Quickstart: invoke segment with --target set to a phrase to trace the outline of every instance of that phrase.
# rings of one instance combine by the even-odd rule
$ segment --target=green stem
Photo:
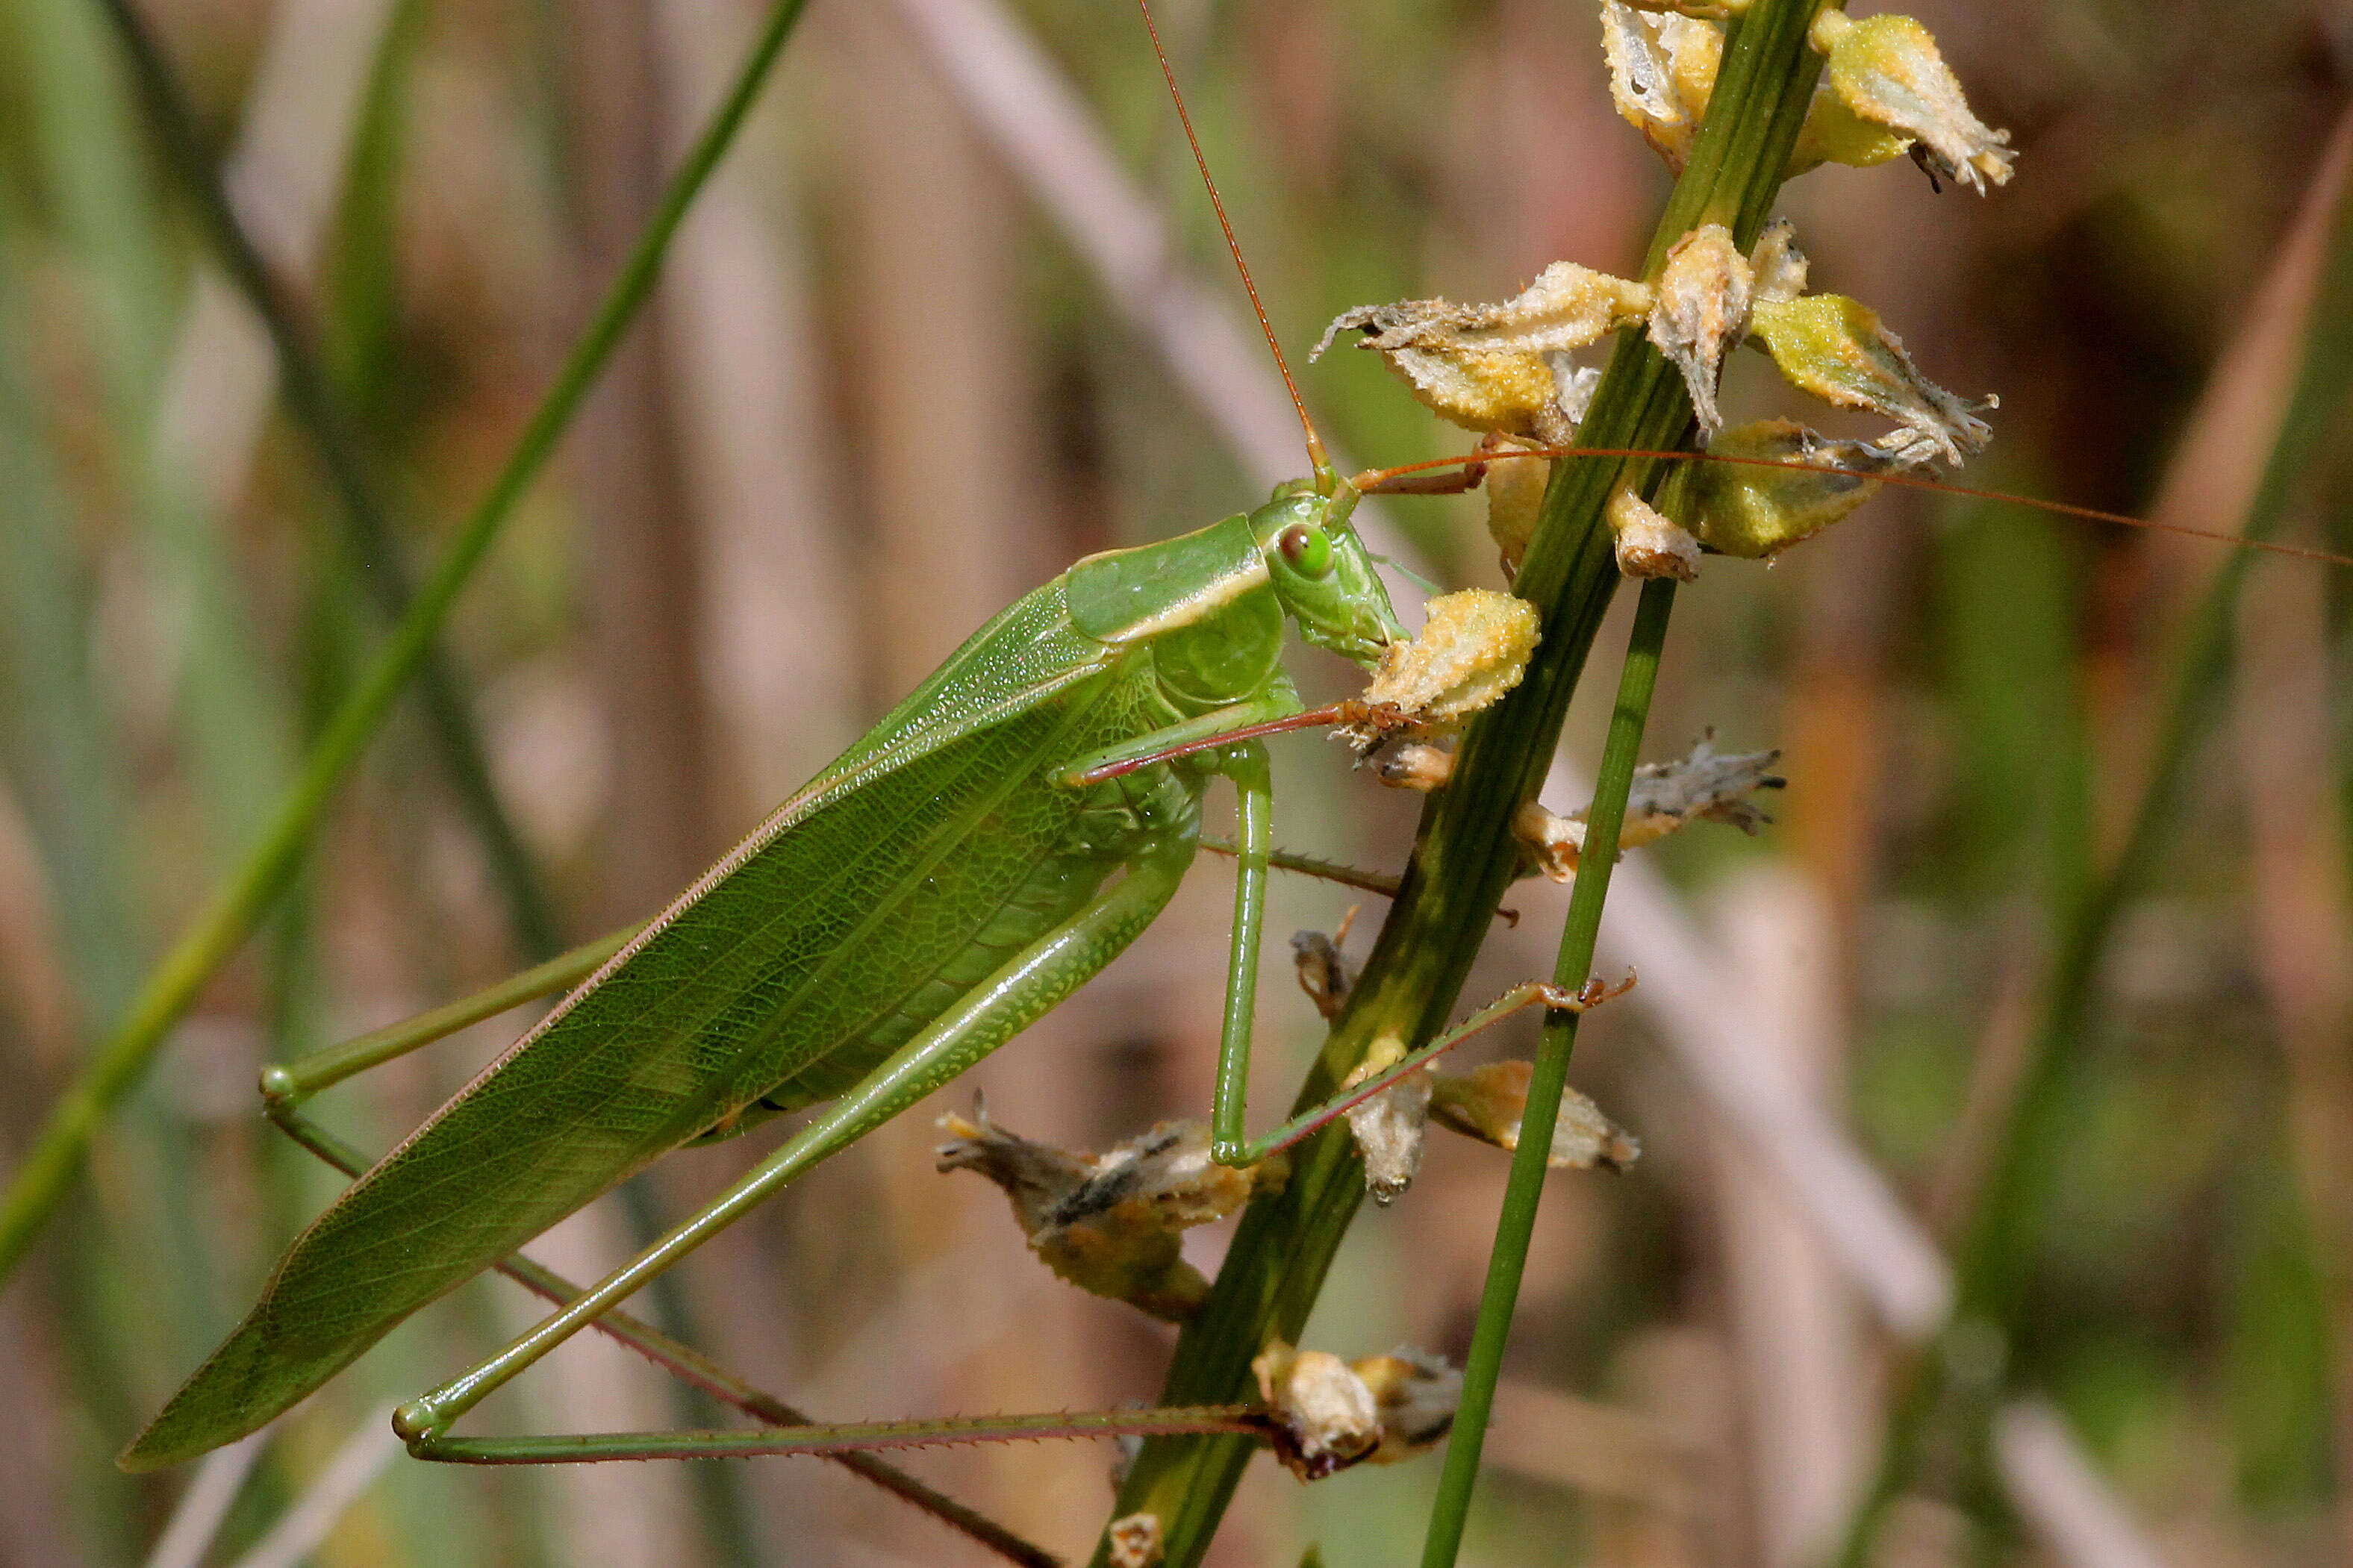
[[[0,1203],[0,1281],[13,1270],[67,1189],[97,1124],[138,1080],[168,1033],[290,882],[338,784],[376,731],[402,688],[418,668],[438,630],[488,549],[547,460],[595,379],[653,287],[664,256],[690,205],[728,148],[807,1],[779,0],[734,81],[666,189],[649,223],[499,475],[371,668],[328,723],[269,831],[228,885],[218,891],[152,976],[126,1018],[53,1109]]]
[[[1515,1148],[1463,1377],[1461,1396],[1424,1546],[1423,1568],[1449,1568],[1457,1558],[1550,1156],[1549,1138],[1525,1134]],[[1675,583],[1655,578],[1643,586],[1610,721],[1553,977],[1557,986],[1577,990],[1587,981],[1674,600]],[[1528,1129],[1548,1129],[1556,1122],[1580,1014],[1567,1010],[1547,1013],[1528,1088],[1521,1125]]]
[[[272,344],[288,407],[315,447],[364,582],[384,616],[396,622],[407,611],[413,594],[385,507],[368,474],[360,441],[343,414],[289,299],[237,218],[198,132],[185,90],[132,0],[99,0],[117,35],[165,161],[184,187],[221,263],[263,323]],[[460,805],[481,838],[495,879],[505,890],[519,944],[534,960],[552,955],[560,945],[557,925],[536,869],[497,795],[461,688],[438,646],[427,645],[417,675],[427,713]]]
[[[1293,1108],[1294,1114],[1327,1100],[1376,1040],[1428,1041],[1446,1025],[1493,916],[1522,860],[1511,819],[1541,784],[1586,656],[1620,580],[1603,505],[1621,482],[1648,493],[1659,465],[1638,460],[1588,458],[1559,462],[1514,592],[1539,607],[1543,636],[1523,685],[1465,732],[1451,783],[1426,805],[1413,856],[1364,973]],[[1180,1337],[1160,1403],[1171,1405],[1226,1404],[1251,1395],[1250,1361],[1272,1337],[1297,1340],[1363,1194],[1362,1169],[1345,1131],[1330,1130],[1296,1147],[1285,1189],[1249,1206],[1208,1297]],[[1651,246],[1653,266],[1680,236],[1706,221],[1725,222],[1745,251],[1761,232],[1820,69],[1804,37],[1820,0],[1759,0],[1731,30],[1707,121]],[[1146,1510],[1160,1518],[1168,1568],[1198,1564],[1251,1454],[1235,1438],[1179,1437],[1149,1441],[1121,1489],[1114,1517]],[[1621,334],[1579,435],[1583,443],[1616,450],[1687,447],[1693,416],[1681,377],[1638,332]]]

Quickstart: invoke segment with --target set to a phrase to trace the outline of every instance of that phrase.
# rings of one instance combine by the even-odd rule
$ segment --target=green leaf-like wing
[[[807,1104],[847,1089],[889,1050],[1099,886],[1116,861],[1071,851],[1080,797],[1043,783],[1043,770],[1150,721],[1136,683],[1119,679],[1120,656],[1070,629],[1058,580],[1001,614],[859,744],[792,800],[522,1039],[361,1179],[293,1243],[253,1310],[122,1457],[128,1468],[177,1463],[255,1429],[317,1387],[404,1319],[668,1151],[766,1097],[774,1109]]]

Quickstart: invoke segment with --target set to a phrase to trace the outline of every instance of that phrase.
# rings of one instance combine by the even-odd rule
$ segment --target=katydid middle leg
[[[1258,957],[1262,931],[1266,881],[1271,856],[1271,787],[1266,752],[1256,741],[1234,743],[1221,753],[1218,766],[1236,785],[1239,869],[1229,963],[1229,981],[1212,1111],[1211,1155],[1219,1164],[1246,1167],[1305,1137],[1359,1102],[1504,1017],[1531,1005],[1578,1012],[1626,988],[1604,989],[1593,983],[1576,993],[1545,982],[1525,983],[1407,1056],[1382,1073],[1294,1117],[1263,1138],[1252,1141],[1247,1135],[1246,1105]]]
[[[1546,981],[1525,981],[1375,1075],[1337,1092],[1323,1103],[1296,1115],[1260,1140],[1239,1142],[1230,1160],[1219,1153],[1221,1163],[1250,1164],[1295,1143],[1484,1029],[1527,1007],[1541,1005],[1551,1011],[1579,1013],[1623,993],[1634,984],[1631,974],[1614,987],[1592,979],[1576,992]]]

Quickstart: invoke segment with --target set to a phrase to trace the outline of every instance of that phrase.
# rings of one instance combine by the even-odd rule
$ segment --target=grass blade
[[[365,464],[359,437],[345,415],[288,298],[228,200],[218,168],[206,152],[184,88],[131,0],[100,0],[121,47],[165,163],[185,189],[215,254],[269,332],[288,407],[314,447],[365,587],[381,613],[396,621],[407,611],[413,595],[385,505]],[[533,960],[552,956],[561,944],[554,915],[536,871],[495,791],[465,697],[438,643],[427,643],[416,672],[429,722],[461,809],[473,824],[508,901],[519,944]]]
[[[95,1127],[141,1077],[170,1030],[290,882],[341,778],[375,732],[401,689],[421,665],[440,625],[504,524],[547,460],[593,382],[652,289],[667,248],[699,190],[729,146],[807,1],[780,0],[730,89],[665,191],[653,217],[501,470],[378,657],[326,727],[266,836],[153,973],[126,1018],[55,1107],[0,1202],[0,1280],[13,1270],[67,1189]]]

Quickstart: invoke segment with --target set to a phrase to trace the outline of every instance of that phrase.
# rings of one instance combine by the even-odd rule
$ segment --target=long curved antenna
[[[1298,390],[1245,260],[1190,117],[1146,0],[1136,1],[1178,117],[1221,229],[1267,342],[1303,428],[1310,463],[1320,482],[1334,478],[1329,459]]]
[[[2081,520],[2143,529],[2344,567],[2353,567],[2353,557],[2321,549],[2240,535],[2006,491],[1959,485],[1903,473],[1866,473],[1820,463],[1676,450],[1562,447],[1487,448],[1464,455],[1364,471],[1350,477],[1350,487],[1367,496],[1402,488],[1396,480],[1425,471],[1518,459],[1592,458],[1723,464],[1848,477],[1901,488],[2010,504]]]

